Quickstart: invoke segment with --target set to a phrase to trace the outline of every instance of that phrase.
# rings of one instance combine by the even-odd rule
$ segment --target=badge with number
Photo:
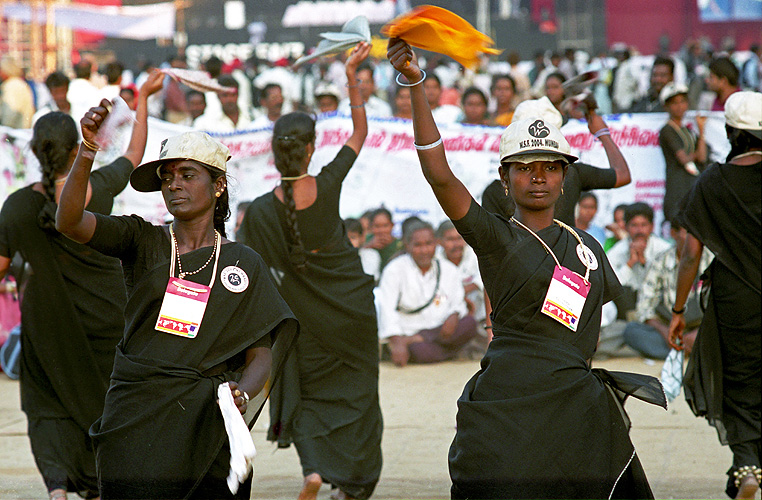
[[[236,266],[227,266],[222,270],[220,278],[224,287],[228,290],[235,293],[241,293],[247,289],[249,282],[248,276],[246,274],[242,269]]]
[[[598,262],[596,257],[593,251],[589,247],[581,243],[577,245],[576,250],[578,257],[582,263],[592,271],[598,269]]]
[[[542,309],[542,313],[547,315],[576,332],[578,324],[585,302],[590,290],[590,283],[578,274],[564,267],[555,266],[554,272]]]
[[[155,329],[164,332],[188,338],[196,338],[209,298],[211,287],[178,278],[170,278],[164,297]]]

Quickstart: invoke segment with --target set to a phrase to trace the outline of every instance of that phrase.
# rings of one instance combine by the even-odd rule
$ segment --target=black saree
[[[304,475],[318,472],[324,481],[334,485],[353,498],[366,498],[371,495],[379,478],[382,462],[381,450],[382,420],[378,396],[378,342],[375,309],[373,301],[373,278],[364,273],[357,251],[351,245],[340,226],[327,245],[307,253],[306,269],[300,273],[289,260],[289,250],[283,230],[283,214],[277,211],[278,201],[272,192],[252,201],[237,238],[261,254],[279,291],[300,321],[301,331],[295,351],[287,361],[284,376],[273,389],[270,410],[271,421],[268,439],[285,448],[293,442],[298,449]],[[300,228],[307,224],[305,219],[300,219]]]
[[[216,402],[217,385],[228,380],[239,380],[247,348],[273,346],[272,379],[277,377],[286,353],[298,331],[298,324],[270,281],[261,258],[243,245],[232,243],[222,244],[215,280],[197,337],[191,339],[160,332],[154,329],[169,277],[170,241],[165,227],[155,227],[136,217],[99,217],[95,236],[89,244],[106,252],[121,253],[133,284],[125,312],[126,328],[124,337],[119,344],[103,415],[92,427],[90,433],[96,445],[96,458],[102,498],[162,498],[233,498],[225,482],[229,454],[222,416]],[[237,293],[223,285],[221,274],[228,266],[236,266],[248,275],[248,287]],[[195,270],[203,265],[212,249],[202,248],[182,255],[183,265]],[[206,285],[210,283],[213,267],[210,263],[202,272],[185,278]],[[249,498],[249,482],[244,484],[235,498]]]
[[[556,263],[535,237],[500,217],[490,214],[474,203],[465,218],[452,222],[477,253],[486,289],[493,303],[492,321],[494,336],[479,370],[466,385],[458,401],[457,432],[450,449],[449,459],[453,498],[652,498],[651,491],[628,434],[630,424],[622,405],[629,395],[666,408],[666,400],[657,378],[590,368],[589,363],[597,345],[602,304],[617,296],[621,288],[598,242],[582,231],[575,230],[595,256],[590,275],[591,286],[576,333],[540,312]],[[586,269],[577,252],[578,241],[566,229],[553,225],[536,233],[554,252],[562,265],[583,276]]]

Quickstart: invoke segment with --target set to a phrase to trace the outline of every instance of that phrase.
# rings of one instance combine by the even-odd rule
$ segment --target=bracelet
[[[762,480],[762,471],[759,467],[755,466],[746,466],[740,467],[733,472],[735,487],[739,488],[743,479],[750,475],[754,477],[759,484]]]
[[[351,105],[350,103],[349,107],[353,109],[356,109],[365,107],[365,103],[363,103],[359,105]]]
[[[83,137],[82,140],[82,144],[84,144],[86,148],[87,148],[93,151],[100,151],[100,148],[97,146],[93,144],[88,141]]]
[[[250,398],[247,392],[246,391],[242,391],[242,394],[245,401],[247,403],[249,402]]]
[[[673,314],[681,315],[686,311],[686,307],[684,305],[683,308],[678,310],[673,307],[672,307],[671,311],[672,309]]]
[[[600,139],[600,137],[606,135],[610,135],[610,130],[606,127],[604,127],[593,134],[594,138],[596,139]]]
[[[352,88],[359,87],[363,80],[356,80],[357,83],[353,85],[348,84],[350,83],[345,83],[345,87],[350,88]]]
[[[440,135],[440,138],[436,141],[427,145],[419,145],[414,143],[414,145],[415,149],[419,151],[428,150],[432,149],[440,145],[442,145],[442,139]]]
[[[403,74],[399,73],[398,74],[396,78],[396,82],[399,86],[406,87],[412,87],[416,86],[420,84],[425,80],[426,76],[427,76],[425,71],[421,69],[422,76],[420,80],[418,82],[414,83],[409,83],[405,84],[400,82],[400,77]]]
[[[492,330],[493,328],[493,326],[491,325],[486,325],[484,326],[485,330]]]

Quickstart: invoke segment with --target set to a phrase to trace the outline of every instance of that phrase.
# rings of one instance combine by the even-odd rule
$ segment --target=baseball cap
[[[668,82],[662,89],[659,95],[659,98],[662,105],[666,103],[666,101],[675,96],[681,94],[688,95],[688,87],[682,84],[677,84],[673,82]]]
[[[339,102],[341,100],[341,96],[339,88],[334,84],[330,82],[321,82],[316,85],[314,93],[315,97],[329,96],[335,97]]]
[[[572,163],[579,158],[572,155],[570,145],[558,128],[551,123],[547,123],[543,118],[533,117],[519,121],[513,121],[502,134],[499,151],[501,163],[508,161],[536,161],[540,160],[549,161],[563,160],[568,163]]]
[[[758,138],[762,138],[762,93],[747,91],[740,91],[732,94],[728,97],[725,103],[725,119],[728,126],[738,129],[744,130],[749,132]]]
[[[512,121],[521,121],[530,118],[540,117],[547,123],[551,124],[560,129],[563,123],[563,118],[561,114],[552,103],[546,95],[541,98],[534,100],[525,100],[518,104],[513,114]]]
[[[165,162],[175,160],[194,160],[210,168],[226,172],[226,164],[230,157],[229,148],[214,139],[206,133],[198,131],[191,131],[165,139],[161,144],[161,148],[158,160],[145,163],[137,167],[130,176],[130,183],[135,190],[142,192],[160,191],[161,187],[161,181],[158,174],[158,170]]]

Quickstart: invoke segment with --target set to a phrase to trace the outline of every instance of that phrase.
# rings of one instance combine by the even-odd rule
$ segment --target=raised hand
[[[98,106],[89,109],[80,121],[81,130],[84,140],[92,144],[100,126],[102,125],[112,106],[111,102],[103,98]]]
[[[417,58],[410,45],[403,40],[398,38],[391,38],[388,43],[387,54],[387,58],[395,69],[408,79],[409,82],[416,82],[420,80],[422,75],[421,70],[418,64]]]
[[[165,76],[159,69],[154,69],[146,80],[141,86],[139,90],[139,97],[143,95],[147,97],[157,92],[162,89]]]
[[[351,72],[353,75],[356,71],[358,66],[367,58],[369,54],[371,49],[371,45],[366,42],[359,42],[352,51],[349,56],[345,64],[347,72]]]

